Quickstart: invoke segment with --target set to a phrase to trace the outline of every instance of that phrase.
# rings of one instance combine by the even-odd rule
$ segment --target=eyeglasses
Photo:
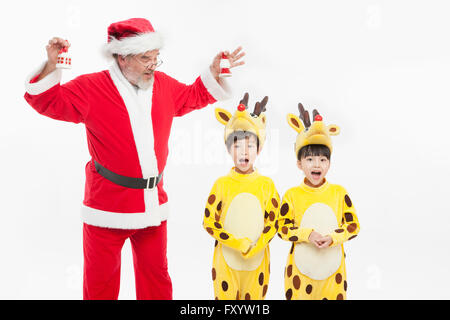
[[[154,67],[156,68],[160,66],[163,62],[162,60],[158,58],[156,62],[157,63],[145,63],[143,62],[135,56],[132,57],[147,69],[150,69]]]

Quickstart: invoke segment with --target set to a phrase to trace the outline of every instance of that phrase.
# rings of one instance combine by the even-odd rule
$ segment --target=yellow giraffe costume
[[[216,180],[207,200],[204,216],[203,225],[207,232],[216,239],[213,260],[212,276],[215,296],[216,299],[239,300],[261,300],[265,297],[268,287],[270,268],[269,262],[270,256],[268,244],[277,232],[277,222],[280,200],[272,180],[259,174],[256,169],[251,174],[240,174],[233,169],[226,175]],[[253,132],[258,138],[260,151],[265,139],[266,118],[264,113],[267,96],[261,103],[257,102],[253,113],[247,112],[248,93],[241,102],[233,117],[229,112],[223,109],[217,108],[215,112],[217,120],[225,125],[225,141],[234,132],[239,130]]]
[[[343,243],[356,237],[360,228],[353,204],[346,190],[341,186],[326,182],[317,188],[307,186],[304,181],[300,186],[289,189],[284,196],[280,210],[278,235],[284,240],[292,242],[292,246],[288,256],[285,272],[285,293],[286,299],[307,300],[317,299],[340,300],[346,299],[347,285]],[[299,104],[300,117],[303,121],[304,127],[298,117],[292,114],[288,114],[287,119],[289,124],[298,134],[295,145],[295,152],[296,156],[302,147],[313,144],[325,145],[332,151],[331,135],[338,135],[340,128],[335,125],[325,126],[320,115],[314,110],[314,122],[310,123],[308,112]],[[324,236],[330,235],[333,243],[327,248],[319,249],[308,241],[309,235],[314,230]]]

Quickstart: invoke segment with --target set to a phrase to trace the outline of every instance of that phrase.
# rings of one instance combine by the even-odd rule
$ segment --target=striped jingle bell
[[[63,69],[71,69],[72,67],[71,58],[68,52],[68,48],[66,47],[65,47],[60,50],[58,55],[57,58],[56,68]]]
[[[220,72],[219,77],[231,77],[232,74],[231,73],[230,69],[231,65],[229,60],[225,54],[223,52],[222,55],[220,62]]]

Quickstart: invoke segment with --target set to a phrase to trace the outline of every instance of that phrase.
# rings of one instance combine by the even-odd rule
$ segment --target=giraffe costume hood
[[[259,147],[258,151],[261,151],[265,141],[266,135],[266,116],[264,112],[266,109],[265,107],[268,101],[268,96],[264,97],[262,101],[255,104],[254,110],[252,113],[248,112],[248,101],[249,97],[248,93],[245,93],[244,97],[240,102],[234,115],[222,108],[216,108],[215,113],[217,120],[225,126],[224,142],[226,142],[229,136],[236,131],[241,131],[252,132],[258,137],[259,143]]]
[[[306,111],[300,102],[298,106],[300,118],[291,113],[287,115],[288,124],[298,133],[294,147],[296,157],[300,149],[308,145],[317,144],[327,146],[332,153],[332,144],[331,137],[339,134],[340,130],[339,126],[333,124],[325,125],[322,117],[316,109],[313,110],[313,123],[311,124],[308,111]]]

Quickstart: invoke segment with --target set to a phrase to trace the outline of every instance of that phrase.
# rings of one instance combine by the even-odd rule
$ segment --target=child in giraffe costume
[[[265,137],[266,117],[264,113],[268,97],[256,103],[253,113],[247,112],[248,94],[246,93],[233,117],[227,110],[217,108],[215,112],[217,120],[225,126],[225,141],[228,151],[232,157],[235,165],[228,174],[216,180],[208,198],[204,214],[203,226],[210,235],[216,239],[213,260],[212,276],[215,296],[216,299],[239,300],[264,300],[268,288],[270,265],[269,243],[276,233],[280,199],[273,182],[270,178],[261,175],[253,167],[253,163],[264,145]]]
[[[298,133],[295,145],[295,153],[297,157],[297,166],[305,173],[305,179],[301,185],[288,190],[283,198],[280,210],[278,235],[284,240],[292,242],[292,246],[288,256],[285,272],[285,293],[286,299],[306,300],[331,299],[341,300],[346,299],[347,285],[343,243],[356,237],[360,228],[353,204],[347,192],[342,186],[328,183],[325,177],[329,167],[332,149],[331,136],[339,134],[340,128],[335,125],[325,125],[317,110],[313,110],[313,123],[311,124],[308,112],[299,104],[300,119],[292,114],[288,114],[287,119],[290,126]]]

